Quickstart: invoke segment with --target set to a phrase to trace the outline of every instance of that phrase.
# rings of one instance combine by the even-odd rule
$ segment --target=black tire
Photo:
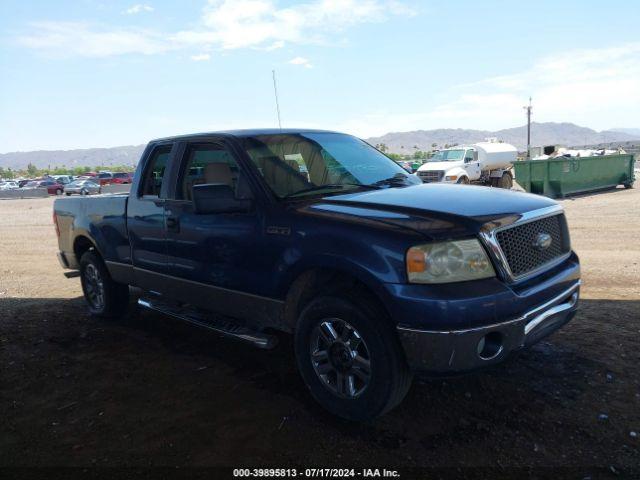
[[[80,194],[81,196],[85,196],[88,195],[88,191],[87,190],[83,188],[82,190],[81,188]]]
[[[129,290],[128,285],[121,284],[113,281],[105,265],[100,256],[93,251],[88,251],[83,254],[80,260],[80,271],[81,283],[86,302],[92,315],[104,318],[117,318],[122,316],[126,313],[129,302]],[[99,282],[97,285],[93,275],[97,275]],[[96,294],[101,296],[100,300],[96,298]]]
[[[469,178],[465,176],[462,176],[459,180],[458,178],[457,184],[470,184]]]
[[[59,196],[63,194],[63,190],[61,189],[57,189],[56,191],[56,195]]]
[[[627,183],[623,184],[623,185],[625,189],[630,189],[634,188],[634,187],[633,183]]]
[[[368,298],[325,296],[320,296],[311,301],[302,311],[296,328],[294,341],[297,362],[299,370],[312,395],[319,404],[332,413],[348,420],[363,421],[375,418],[387,412],[397,405],[405,396],[411,384],[412,376],[407,365],[394,328],[392,328],[385,314],[370,306],[375,303]],[[322,379],[312,359],[315,339],[321,325],[327,320],[344,322],[356,331],[360,352],[357,357],[351,357],[355,366],[357,358],[368,357],[370,369],[366,386],[362,387],[362,380],[347,372],[343,375],[352,378],[342,385],[353,390],[355,385],[362,390],[354,396],[345,391],[342,396],[329,385],[331,371]],[[326,353],[330,352],[332,348],[327,348]],[[332,362],[327,359],[326,366]],[[363,344],[367,354],[363,353]],[[336,357],[332,354],[325,357]],[[332,373],[337,375],[337,369]]]
[[[507,189],[511,189],[513,186],[513,179],[512,175],[508,172],[505,172],[499,180],[498,185],[499,188]]]
[[[66,191],[66,196],[71,196],[71,193],[67,192]]]

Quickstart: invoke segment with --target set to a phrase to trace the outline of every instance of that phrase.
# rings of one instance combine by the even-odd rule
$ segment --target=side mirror
[[[226,184],[203,184],[201,185],[194,185],[192,190],[193,196],[194,210],[196,214],[233,213],[248,212],[252,206],[252,199],[237,199],[231,187]]]

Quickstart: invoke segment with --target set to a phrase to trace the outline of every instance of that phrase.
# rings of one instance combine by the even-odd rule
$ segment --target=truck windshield
[[[457,149],[455,150],[444,150],[437,152],[434,156],[429,159],[430,162],[453,161],[459,161],[463,159],[465,151],[464,149]]]
[[[301,196],[333,194],[351,190],[404,186],[422,183],[417,177],[411,175],[389,158],[363,141],[348,135],[326,132],[301,132],[254,136],[245,138],[245,150],[255,164],[274,194],[281,198],[291,198]]]

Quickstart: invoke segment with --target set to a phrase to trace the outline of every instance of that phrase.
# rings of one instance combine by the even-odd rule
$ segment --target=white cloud
[[[306,68],[313,68],[313,66],[310,61],[310,60],[304,57],[296,57],[288,61],[289,64],[302,66]]]
[[[150,5],[146,4],[135,4],[130,7],[122,13],[131,15],[140,13],[145,12],[153,12],[154,8]]]
[[[251,48],[269,51],[281,48],[288,44],[321,44],[329,42],[336,34],[362,23],[382,22],[393,16],[409,16],[415,14],[408,6],[395,0],[316,0],[283,7],[275,0],[208,0],[203,10],[200,22],[191,28],[172,32],[162,32],[139,29],[100,28],[86,23],[58,22],[40,22],[30,24],[30,31],[18,38],[19,43],[30,48],[61,56],[80,56],[97,57],[135,53],[152,54],[177,49],[232,49]],[[152,11],[153,7],[147,4],[134,4],[123,13],[132,14]]]
[[[387,132],[437,128],[472,128],[492,130],[525,124],[526,118],[523,108],[531,94],[533,98],[533,120],[540,121],[570,122],[602,130],[619,125],[637,125],[637,113],[640,109],[640,43],[630,43],[608,48],[574,50],[547,56],[533,62],[530,67],[520,72],[487,78],[472,84],[461,84],[451,87],[445,96],[445,100],[434,106],[427,106],[421,111],[374,111],[347,121],[343,125],[343,129],[365,137],[379,135]]]
[[[113,29],[103,30],[86,23],[66,22],[35,22],[30,24],[35,33],[18,37],[18,42],[24,46],[56,56],[65,57],[75,56],[92,57],[103,57],[127,54],[138,54],[151,55],[165,52],[175,47],[165,41],[163,37],[152,31],[141,29]]]
[[[258,47],[270,44],[294,43],[299,44],[325,42],[327,32],[339,32],[358,24],[384,21],[390,16],[407,16],[415,14],[409,7],[397,1],[375,0],[318,0],[279,8],[273,0],[209,0],[203,15],[202,26],[199,30],[180,32],[175,36],[179,41],[214,44],[226,49],[233,49],[249,47]]]
[[[196,61],[209,61],[211,57],[210,54],[206,53],[202,53],[204,54],[197,54],[190,56],[191,60]]]

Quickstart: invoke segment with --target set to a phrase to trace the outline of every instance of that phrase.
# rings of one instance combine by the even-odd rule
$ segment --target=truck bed
[[[128,193],[80,197],[73,197],[57,198],[54,203],[54,214],[57,220],[59,249],[69,261],[69,267],[74,268],[79,260],[74,257],[82,237],[94,239],[96,244],[103,250],[99,252],[105,261],[110,261],[124,263],[131,263],[130,249],[127,231],[126,218]]]

